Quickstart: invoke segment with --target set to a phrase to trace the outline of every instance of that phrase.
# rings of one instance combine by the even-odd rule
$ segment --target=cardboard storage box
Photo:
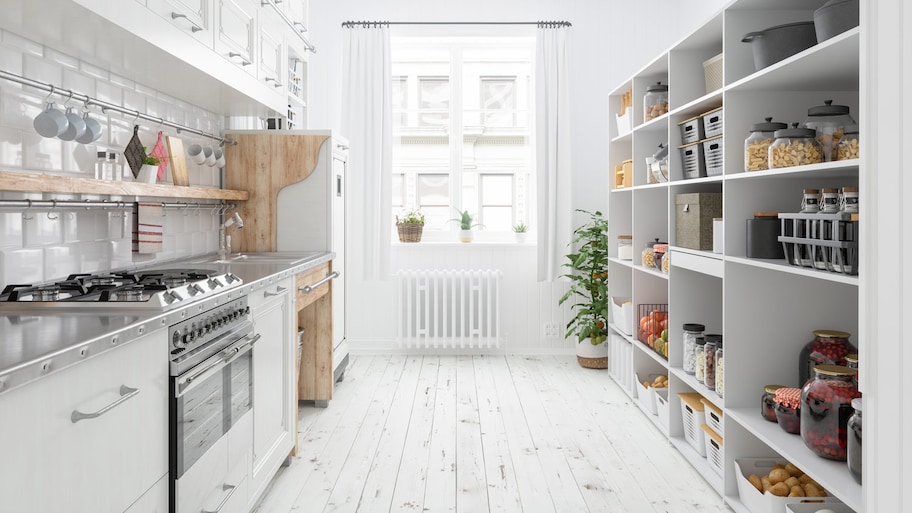
[[[713,218],[722,217],[722,193],[688,193],[675,195],[675,245],[691,249],[711,251],[713,247]]]

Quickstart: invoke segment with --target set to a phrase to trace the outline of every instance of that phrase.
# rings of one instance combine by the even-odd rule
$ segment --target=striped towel
[[[137,213],[134,217],[132,240],[133,245],[132,252],[142,254],[153,254],[162,251],[162,220],[164,215],[162,203],[137,203]]]

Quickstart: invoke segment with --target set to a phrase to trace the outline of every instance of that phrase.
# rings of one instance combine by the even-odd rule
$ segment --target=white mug
[[[65,141],[73,141],[84,134],[86,128],[86,124],[82,117],[78,113],[74,112],[72,107],[68,107],[65,115],[69,124],[62,134],[58,135],[58,138]]]
[[[84,133],[76,138],[76,141],[83,144],[88,144],[97,141],[101,136],[103,131],[100,122],[95,119],[90,117],[87,110],[83,115],[82,119],[85,124],[85,129]]]
[[[202,146],[199,144],[193,144],[188,147],[187,152],[188,155],[193,162],[199,165],[205,164],[206,160]]]
[[[213,150],[211,146],[206,146],[203,150],[205,157],[204,161],[207,166],[212,167],[216,164],[216,158]]]
[[[222,168],[224,167],[226,162],[223,150],[220,148],[215,148],[213,154],[215,161],[215,167]]]
[[[65,132],[69,124],[66,114],[62,111],[55,108],[53,102],[48,102],[45,110],[38,114],[33,121],[33,126],[37,132],[44,137],[57,137]]]

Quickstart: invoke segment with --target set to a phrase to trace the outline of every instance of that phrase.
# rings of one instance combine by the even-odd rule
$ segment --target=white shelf
[[[608,142],[615,143],[621,143],[630,142],[632,138],[632,132],[626,132],[626,133],[618,136],[613,139],[612,139]]]
[[[858,178],[859,164],[858,160],[844,161],[828,162],[817,164],[748,172],[739,172],[725,175],[725,180],[740,180],[747,179],[751,180],[793,178]]]
[[[859,286],[859,279],[857,275],[850,275],[790,265],[783,259],[776,259],[772,260],[730,256],[725,256],[726,261],[786,273],[855,286]]]
[[[669,113],[667,113],[634,127],[630,135],[637,132],[660,131],[667,128],[667,125],[663,124],[669,119]]]
[[[631,339],[634,347],[638,349],[651,358],[659,364],[666,369],[668,368],[668,361],[666,360],[647,345],[634,337],[632,338],[624,336],[626,338]]]
[[[831,494],[835,496],[857,511],[863,511],[862,486],[855,482],[848,470],[847,463],[820,458],[806,447],[800,436],[787,433],[780,428],[778,424],[767,421],[760,416],[758,408],[733,408],[725,411],[726,422],[735,421],[786,459],[792,462],[819,483]]]
[[[724,255],[708,252],[693,250],[676,246],[672,246],[668,249],[671,255],[671,268],[677,267],[720,278],[724,278]]]
[[[694,375],[688,374],[681,368],[677,367],[674,367],[669,370],[674,376],[680,380],[694,392],[698,393],[705,398],[711,403],[720,409],[724,409],[724,403],[723,398],[719,397],[715,392],[706,387],[703,383],[698,381]]]
[[[648,274],[661,278],[668,281],[668,274],[663,273],[657,269],[644,266],[640,264],[636,264],[632,266],[636,270]]]
[[[638,405],[637,406],[644,415],[649,418],[656,427],[662,433],[666,436],[668,436],[668,426],[662,426],[659,422],[659,417],[653,414],[647,410],[645,408],[639,400],[631,398],[634,404]]]
[[[671,442],[677,449],[688,461],[717,493],[724,495],[724,484],[721,476],[717,474],[710,466],[706,457],[701,457],[685,438],[681,437],[670,437]]]
[[[611,257],[610,256],[609,261],[610,262],[627,267],[631,267],[630,268],[634,267],[633,262],[632,260],[622,260],[615,257]]]

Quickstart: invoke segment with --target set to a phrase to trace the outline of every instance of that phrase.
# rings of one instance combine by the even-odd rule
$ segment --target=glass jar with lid
[[[850,473],[857,483],[862,484],[862,408],[863,410],[862,398],[854,398],[851,403],[854,412],[849,418],[847,422],[847,463]]]
[[[706,342],[704,336],[699,336],[695,338],[695,348],[694,377],[698,382],[703,383],[705,378],[705,346]]]
[[[801,393],[801,434],[806,446],[820,457],[844,462],[847,458],[847,421],[853,412],[851,404],[853,399],[861,396],[853,381],[854,371],[845,366],[835,365],[817,365],[814,369],[814,375],[803,387]]]
[[[823,162],[822,148],[816,138],[816,130],[809,128],[799,127],[798,123],[793,123],[791,128],[776,130],[774,142],[770,145],[768,157],[770,169],[815,164]]]
[[[683,370],[688,374],[695,375],[696,345],[696,339],[702,335],[705,329],[705,325],[694,323],[683,324]]]
[[[853,213],[859,212],[859,187],[847,187],[842,187],[840,198],[840,206],[839,210],[842,212]]]
[[[819,329],[813,331],[815,338],[804,346],[799,355],[799,383],[804,384],[813,376],[813,366],[829,364],[842,366],[846,364],[845,357],[851,354],[857,354],[859,350],[849,341],[850,333],[834,330]]]
[[[618,255],[618,259],[623,260],[632,260],[633,256],[632,243],[632,235],[619,235],[617,238]]]
[[[785,386],[781,385],[771,384],[764,387],[764,392],[761,397],[761,416],[768,421],[773,422],[777,422],[776,412],[774,399],[776,395],[776,390]]]
[[[655,268],[658,270],[662,270],[663,265],[663,261],[667,253],[668,245],[665,243],[657,243],[659,244],[654,244],[653,249],[654,254]]]
[[[659,239],[655,237],[654,242],[650,242],[646,244],[641,254],[641,262],[644,267],[651,268],[656,268],[656,263],[654,251],[654,246],[660,243]]]
[[[808,128],[816,130],[816,136],[823,153],[823,161],[828,162],[838,160],[838,144],[843,136],[847,127],[857,124],[850,114],[850,107],[843,105],[833,105],[831,100],[825,100],[824,105],[808,108],[808,118],[804,125]]]
[[[801,430],[801,389],[788,387],[783,387],[776,390],[774,399],[777,422],[782,429],[788,433],[793,434],[800,434]]]
[[[717,343],[717,348],[714,357],[714,362],[716,375],[715,376],[715,391],[719,397],[724,397],[724,365],[723,344],[721,338]]]
[[[766,117],[765,122],[753,124],[750,130],[750,134],[745,140],[744,146],[745,154],[745,171],[756,171],[769,169],[769,148],[773,141],[775,136],[775,131],[789,128],[786,123],[776,122],[772,122],[773,117]]]
[[[839,212],[840,206],[840,190],[837,188],[831,188],[823,188],[821,192],[820,212],[825,213],[835,213]]]
[[[837,146],[837,160],[847,160],[859,158],[860,153],[859,142],[859,130],[857,125],[851,125],[846,127],[845,128],[844,133]]]
[[[705,334],[704,338],[706,342],[704,346],[704,377],[703,382],[705,386],[711,390],[715,390],[715,380],[716,376],[715,359],[715,355],[718,345],[722,338],[719,334]]]
[[[644,123],[668,113],[668,85],[658,82],[655,84],[649,85],[644,96]]]
[[[858,377],[859,363],[858,354],[850,354],[845,357],[846,366],[854,370],[855,374],[854,380],[857,387],[859,382]]]

